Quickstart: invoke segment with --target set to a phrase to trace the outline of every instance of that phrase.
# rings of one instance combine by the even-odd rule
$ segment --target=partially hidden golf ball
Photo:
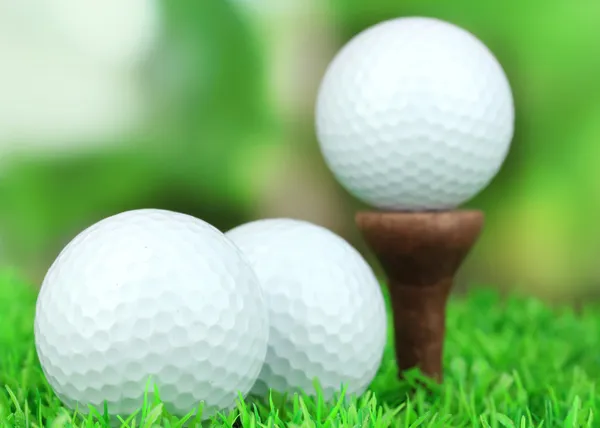
[[[330,64],[321,83],[316,104],[316,133],[326,162],[339,182],[354,196],[371,205],[381,209],[410,211],[452,209],[469,200],[487,186],[499,170],[507,155],[514,130],[514,108],[511,88],[502,67],[487,47],[472,34],[452,24],[432,18],[410,17],[384,21],[359,33],[344,46]]]
[[[250,222],[230,230],[226,235],[244,252],[259,278],[269,308],[270,334],[266,360],[252,393],[265,396],[269,389],[281,393],[303,392],[315,395],[314,380],[318,381],[325,399],[330,399],[345,386],[347,395],[360,395],[369,386],[380,366],[387,337],[386,311],[380,285],[369,265],[353,247],[339,236],[324,228],[305,221],[281,218]]]
[[[245,396],[255,382],[264,361],[268,337],[268,312],[257,277],[237,247],[212,225],[191,216],[163,210],[144,209],[121,213],[100,221],[82,232],[67,245],[50,268],[43,282],[37,302],[35,320],[35,343],[44,374],[59,398],[68,406],[87,414],[89,404],[102,412],[105,401],[111,414],[128,415],[142,406],[145,392],[153,400],[155,384],[167,410],[176,415],[185,415],[204,402],[203,417],[233,407],[239,393]]]

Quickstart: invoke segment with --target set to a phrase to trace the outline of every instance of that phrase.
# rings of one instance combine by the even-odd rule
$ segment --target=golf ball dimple
[[[269,308],[270,334],[266,361],[251,393],[264,396],[271,389],[282,394],[300,391],[315,395],[313,380],[318,380],[325,399],[331,399],[344,384],[348,395],[359,395],[366,390],[380,366],[387,338],[387,322],[385,304],[379,283],[370,267],[360,254],[345,240],[325,228],[303,221],[283,218],[261,220],[244,224],[225,233],[244,253],[258,276]]]
[[[238,248],[219,231],[207,223],[188,215],[161,210],[146,209],[125,212],[105,219],[83,231],[67,245],[50,268],[43,282],[38,298],[34,325],[36,349],[46,378],[58,397],[68,406],[87,413],[89,404],[102,411],[105,400],[111,414],[128,415],[141,408],[146,389],[152,401],[154,383],[168,412],[182,416],[204,402],[203,417],[209,417],[217,411],[234,407],[239,392],[245,396],[254,383],[264,362],[268,337],[268,310],[256,275]]]
[[[316,104],[316,132],[324,158],[338,181],[354,196],[375,207],[392,210],[435,210],[452,209],[472,198],[490,183],[506,158],[514,132],[514,107],[511,89],[503,69],[488,48],[470,33],[452,24],[432,18],[412,17],[384,21],[359,33],[344,46],[330,64],[321,83]]]

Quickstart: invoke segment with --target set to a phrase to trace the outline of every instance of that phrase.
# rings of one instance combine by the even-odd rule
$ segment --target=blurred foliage
[[[359,31],[382,20],[403,16],[432,16],[455,23],[474,33],[495,53],[510,79],[516,103],[516,134],[506,164],[491,186],[467,205],[485,209],[488,221],[483,235],[466,268],[468,277],[509,287],[523,284],[534,293],[555,295],[594,292],[600,280],[600,268],[595,259],[600,252],[600,197],[600,69],[600,2],[585,1],[573,3],[520,2],[512,0],[502,2],[362,0],[291,1],[313,10],[315,20],[303,18],[306,26],[298,29],[298,11],[270,13],[268,0],[254,0],[255,14],[247,14],[239,5],[248,1],[165,1],[161,1],[163,25],[158,44],[140,71],[140,84],[144,87],[149,114],[147,127],[117,147],[89,155],[16,158],[4,164],[0,185],[0,242],[4,247],[4,262],[43,269],[72,235],[103,217],[123,210],[150,206],[181,211],[196,215],[224,229],[253,218],[263,187],[259,184],[269,179],[294,193],[286,196],[307,205],[318,198],[309,197],[329,186],[314,136],[311,106],[315,93],[306,93],[308,101],[292,116],[283,116],[273,94],[274,46],[281,46],[284,31],[296,31],[298,40],[308,36],[324,13],[330,37],[313,51],[328,45],[339,47]],[[272,153],[290,146],[309,179],[305,187],[298,186],[298,173],[287,174],[282,158]],[[347,205],[332,203],[328,216],[350,225],[353,208],[363,207],[337,186]],[[323,71],[327,63],[305,64],[320,72],[296,73],[290,84],[299,85]],[[276,19],[271,32],[256,30]],[[360,246],[352,230],[348,236]]]
[[[163,2],[165,26],[162,41],[150,66],[150,102],[153,107],[153,135],[158,136],[158,149],[155,153],[168,168],[174,177],[181,179],[182,184],[193,182],[197,192],[215,199],[245,197],[239,190],[244,187],[236,175],[239,152],[244,150],[244,145],[258,144],[261,136],[269,126],[273,128],[276,124],[269,116],[269,106],[266,99],[265,62],[260,46],[248,22],[242,18],[240,11],[227,2],[215,1],[201,2],[185,1],[181,2]]]
[[[87,155],[15,158],[5,170],[0,185],[0,198],[3,202],[0,221],[9,260],[28,260],[45,250],[53,253],[78,231],[103,217],[128,209],[147,207],[167,208],[190,213],[231,227],[242,220],[250,197],[247,182],[238,172],[245,153],[266,143],[259,139],[275,127],[265,102],[264,59],[255,37],[237,9],[222,1],[163,2],[163,32],[161,42],[140,72],[147,91],[152,125],[133,141],[126,141],[107,152],[94,152]]]

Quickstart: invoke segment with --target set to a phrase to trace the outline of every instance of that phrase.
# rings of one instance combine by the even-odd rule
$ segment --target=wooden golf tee
[[[479,211],[458,210],[442,212],[359,212],[356,216],[356,222],[365,240],[380,262],[387,277],[393,311],[395,334],[395,348],[399,374],[408,369],[417,367],[427,376],[441,382],[443,378],[442,356],[445,331],[446,305],[455,274],[478,237],[483,224],[483,213]]]

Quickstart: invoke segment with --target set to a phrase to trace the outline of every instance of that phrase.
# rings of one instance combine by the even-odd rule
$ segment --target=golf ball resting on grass
[[[372,381],[380,365],[387,337],[386,309],[379,283],[370,267],[359,253],[343,239],[327,229],[304,221],[289,219],[267,219],[244,224],[225,233],[244,253],[258,276],[269,310],[270,329],[269,342],[265,363],[257,381],[251,392],[264,397],[271,390],[281,393],[305,392],[310,395],[315,395],[313,380],[317,378],[325,399],[331,399],[344,384],[348,396],[363,393]]]
[[[376,208],[399,211],[446,210],[455,208],[473,197],[489,183],[499,170],[508,152],[514,129],[514,110],[512,93],[503,69],[488,48],[470,33],[452,24],[431,18],[410,17],[384,21],[359,33],[344,46],[330,64],[321,83],[316,104],[316,131],[324,158],[339,182],[353,195]]]
[[[110,414],[127,416],[141,407],[148,382],[151,400],[155,383],[167,411],[182,417],[204,401],[204,418],[234,406],[239,394],[245,395],[253,385],[263,364],[268,340],[268,312],[257,277],[237,247],[213,226],[191,216],[167,211],[147,209],[127,212],[104,219],[82,232],[67,245],[48,271],[38,297],[34,327],[37,352],[46,378],[60,399],[68,406],[86,414],[90,404],[102,412],[106,400]]]

